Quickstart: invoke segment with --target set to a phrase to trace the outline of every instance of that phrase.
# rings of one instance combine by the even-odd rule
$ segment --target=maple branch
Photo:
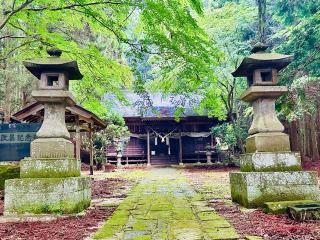
[[[4,57],[0,59],[0,61],[4,61],[5,60],[14,52],[18,49],[31,43],[39,41],[37,38],[36,40],[32,40],[25,42],[9,51]]]
[[[35,0],[27,0],[17,8],[15,9],[10,10],[12,11],[6,12],[5,13],[6,17],[4,19],[0,24],[0,30],[6,25],[10,18],[18,12],[25,8],[26,7]],[[14,5],[13,6],[14,8]]]
[[[24,10],[27,11],[42,11],[46,10],[51,11],[57,11],[71,9],[79,7],[84,7],[96,5],[104,5],[108,4],[115,5],[119,5],[124,4],[124,2],[120,2],[106,1],[101,1],[99,2],[94,2],[83,4],[73,4],[60,7],[51,8],[46,6],[35,8],[28,8]]]
[[[8,35],[4,35],[6,36],[2,36],[1,35],[0,40],[8,38],[13,39],[27,38],[25,37],[27,36],[18,36]]]

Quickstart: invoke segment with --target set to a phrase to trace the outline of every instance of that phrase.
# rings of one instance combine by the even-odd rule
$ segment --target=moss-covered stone
[[[80,161],[74,158],[50,158],[38,159],[26,158],[20,161],[20,168],[21,166],[20,177],[23,178],[55,178],[72,177],[76,177],[80,176]]]
[[[31,152],[31,156],[33,159],[40,158],[40,159],[45,158],[51,159],[52,158],[73,158],[74,156],[74,144],[70,141],[66,139],[62,138],[57,138],[52,137],[48,138],[38,138],[31,142],[31,147],[30,145]]]
[[[277,214],[281,214],[286,213],[288,207],[300,204],[317,203],[319,203],[318,202],[311,200],[301,200],[297,201],[289,201],[271,202],[265,202],[263,206],[263,212],[268,213]]]
[[[317,172],[244,172],[242,173],[230,173],[230,179],[232,200],[246,207],[261,207],[266,202],[288,201],[309,199],[314,200],[318,200],[319,196],[319,191],[317,183]]]
[[[222,240],[226,239],[231,240],[236,240],[240,237],[239,236],[234,229],[230,227],[231,228],[220,228],[206,229],[206,234],[208,235],[209,239],[214,240]]]
[[[259,236],[246,236],[245,239],[248,240],[263,240],[263,238]]]
[[[286,134],[279,132],[265,132],[261,133],[257,133],[248,137],[246,141],[246,153],[263,152],[289,152],[291,151],[290,146],[289,136]]]
[[[149,239],[149,237],[159,240],[192,239],[233,239],[238,237],[235,231],[225,219],[214,211],[214,209],[208,207],[208,203],[199,192],[194,190],[185,177],[177,173],[176,169],[155,169],[150,171],[153,175],[146,174],[144,179],[136,186],[124,201],[122,201],[118,208],[114,213],[96,233],[92,238],[96,239]]]
[[[33,214],[50,213],[75,213],[80,212],[90,205],[91,197],[91,182],[90,178],[84,177],[76,177],[74,178],[36,178],[14,179],[7,180],[5,184],[5,199],[4,204],[5,210],[4,215],[26,214],[29,213]]]
[[[4,189],[5,181],[5,180],[10,179],[19,178],[20,173],[20,169],[19,165],[11,164],[8,164],[4,165],[0,165],[0,190]]]
[[[301,161],[299,153],[289,152],[256,152],[258,153],[245,154],[241,155],[240,160],[240,168],[242,172],[271,172],[292,171],[302,171],[301,165]]]
[[[320,204],[318,203],[308,203],[306,204],[298,204],[293,206],[289,206],[288,209],[288,213],[291,218],[297,221],[305,221],[316,220],[320,220]]]

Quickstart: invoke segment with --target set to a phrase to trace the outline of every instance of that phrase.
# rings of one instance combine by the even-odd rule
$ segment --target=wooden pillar
[[[77,116],[76,119],[76,134],[75,138],[76,142],[76,159],[79,161],[81,161],[81,157],[80,155],[81,151],[80,147],[81,149],[81,140],[80,131],[79,116]]]
[[[183,165],[183,154],[182,139],[182,133],[180,128],[179,131],[179,165]]]
[[[151,166],[151,162],[150,149],[150,131],[151,130],[147,129],[147,166]]]
[[[92,126],[93,125],[89,124],[89,141],[90,145],[89,143],[90,159],[90,175],[93,175],[93,139]]]
[[[289,133],[291,144],[291,150],[294,151],[300,151],[298,142],[299,138],[297,126],[297,122],[296,120],[289,123],[288,122],[289,126],[290,134]]]
[[[211,137],[211,141],[210,146],[213,147],[214,147],[214,143],[213,134],[211,134],[210,137]]]
[[[317,125],[317,117],[314,115],[310,115],[310,130],[311,134],[310,139],[312,155],[312,161],[316,161],[318,160],[320,156],[319,155],[318,138]]]

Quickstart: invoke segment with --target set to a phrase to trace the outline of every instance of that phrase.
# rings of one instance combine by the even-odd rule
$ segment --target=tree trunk
[[[304,123],[304,119],[303,117],[298,120],[299,131],[298,134],[300,141],[299,148],[301,153],[302,161],[305,159],[305,138]]]
[[[238,134],[236,134],[236,137],[237,145],[239,148],[241,152],[241,153],[245,153],[245,149],[244,144],[242,140]],[[235,119],[232,113],[230,115],[231,122],[233,126],[234,129],[238,128],[237,127],[237,123],[236,125]]]
[[[305,146],[305,155],[309,158],[313,157],[312,156],[311,154],[310,137],[310,126],[311,122],[310,115],[308,114],[304,114],[304,124],[305,140],[304,142]]]
[[[298,151],[300,150],[299,143],[299,137],[298,133],[297,124],[298,124],[296,120],[290,123],[290,128],[291,144],[291,150],[294,151]]]
[[[266,41],[266,0],[258,0],[258,6],[259,30],[259,40],[261,43],[265,43]]]
[[[317,114],[316,114],[313,116],[310,115],[310,139],[312,154],[312,161],[317,161],[319,158],[319,153],[318,142],[317,124],[316,126],[317,120]]]

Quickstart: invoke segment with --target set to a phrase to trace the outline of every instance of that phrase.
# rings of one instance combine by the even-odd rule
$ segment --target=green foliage
[[[130,133],[127,127],[128,126],[118,125],[111,123],[112,124],[108,124],[107,128],[99,132],[94,133],[94,140],[93,138],[94,146],[94,154],[96,162],[101,163],[105,161],[106,157],[106,147],[110,146],[114,146],[116,150],[117,151],[122,152],[125,146],[128,142],[130,137]]]
[[[294,24],[301,19],[305,19],[311,16],[316,13],[319,9],[319,0],[296,1],[276,0],[271,7],[272,7],[273,12],[276,17],[285,24],[290,26],[290,25]]]
[[[104,118],[115,124],[108,133],[110,143],[124,125],[123,119],[111,111],[112,102],[104,97],[107,92],[127,105],[127,101],[121,91],[125,88],[132,89],[148,102],[148,92],[161,92],[164,96],[175,95],[189,101],[198,113],[221,119],[231,119],[231,126],[222,126],[218,132],[226,132],[229,136],[226,142],[231,146],[243,139],[242,130],[250,118],[243,113],[249,110],[248,106],[240,102],[239,95],[248,87],[243,79],[234,79],[231,74],[257,40],[258,24],[258,8],[255,0],[156,0],[134,1],[129,0],[96,2],[92,0],[49,1],[43,0],[10,0],[1,2],[0,11],[4,13],[0,20],[0,75],[1,79],[0,102],[10,112],[17,110],[22,103],[20,95],[28,96],[35,81],[31,75],[27,75],[20,62],[27,58],[46,56],[45,49],[51,45],[63,49],[63,57],[74,59],[78,61],[80,69],[85,76],[82,81],[73,81],[71,89],[80,104]],[[320,30],[319,0],[295,1],[276,0],[267,2],[266,31],[267,43],[271,44],[271,50],[294,55],[294,62],[280,75],[280,83],[290,87],[291,93],[282,97],[278,103],[277,108],[283,116],[292,119],[300,116],[305,112],[313,112],[317,107],[319,102],[316,94],[320,88],[317,84],[320,76],[319,48]],[[183,113],[186,101],[178,101],[176,106],[175,118],[177,122]],[[230,131],[235,131],[233,138]],[[29,100],[26,96],[24,103]]]
[[[200,107],[207,110],[209,114],[215,116],[211,112],[217,111],[217,98],[223,101],[223,108],[225,116],[236,112],[239,104],[238,96],[246,89],[246,82],[239,79],[234,79],[231,74],[235,69],[243,57],[249,53],[251,40],[252,41],[255,36],[254,29],[255,8],[241,3],[225,3],[224,5],[216,8],[210,8],[205,12],[205,16],[199,19],[201,26],[205,29],[209,36],[218,48],[223,51],[223,55],[218,60],[218,65],[214,69],[217,79],[218,85],[206,83],[204,90],[202,93],[203,97]]]
[[[156,41],[161,38],[161,42],[157,42],[158,48],[154,48],[154,51],[162,50],[162,54],[150,54],[148,61],[151,67],[150,72],[152,81],[147,82],[146,86],[147,90],[155,92],[161,91],[166,95],[182,95],[188,98],[192,98],[192,95],[208,83],[216,84],[217,80],[212,69],[217,64],[216,60],[221,54],[214,44],[208,37],[204,30],[199,26],[197,20],[193,17],[194,13],[189,10],[185,4],[178,5],[176,1],[147,1],[147,3],[153,6],[151,12],[150,10],[142,12],[140,19],[140,25],[144,22],[143,27],[142,36],[147,36],[146,41]],[[223,113],[220,106],[222,105],[221,101],[217,99],[217,104],[215,114],[217,116],[223,118]],[[173,7],[176,10],[172,11]],[[151,16],[158,16],[152,18]]]
[[[220,145],[226,144],[229,146],[234,146],[236,143],[236,138],[234,132],[233,126],[231,124],[225,123],[212,128],[212,132],[214,135],[215,136],[221,139],[222,141]],[[218,143],[218,148],[221,147]]]
[[[235,149],[238,145],[238,139],[243,140],[245,140],[248,135],[247,132],[247,127],[242,125],[238,122],[236,124],[226,123],[221,124],[216,126],[211,129],[214,136],[220,139],[220,143],[216,145],[218,150],[222,148],[224,147],[222,146],[228,146],[228,149],[235,153],[236,149]]]
[[[2,190],[4,189],[5,181],[6,180],[8,179],[19,178],[20,174],[20,167],[17,165],[10,165],[6,164],[8,165],[0,165],[0,190]]]
[[[222,145],[228,146],[231,151],[236,151],[236,145],[242,152],[244,149],[242,143],[246,136],[246,131],[249,117],[242,113],[247,109],[247,105],[243,103],[239,100],[239,96],[247,87],[245,79],[235,79],[231,74],[245,55],[249,54],[250,47],[255,35],[255,20],[256,14],[255,7],[246,3],[240,3],[225,1],[211,7],[205,11],[205,16],[199,20],[201,26],[205,29],[209,36],[219,49],[223,51],[223,55],[218,59],[218,64],[214,69],[217,79],[217,85],[211,84],[207,84],[202,94],[203,97],[199,107],[207,111],[209,116],[217,116],[213,111],[217,111],[217,98],[223,103],[224,120],[229,116],[230,123],[226,123],[219,125],[213,129],[214,136],[220,137]]]
[[[204,76],[208,68],[203,66],[206,60],[214,58],[207,50],[211,47],[202,29],[198,27],[193,15],[202,13],[202,6],[199,0],[149,1],[104,1],[100,2],[89,0],[56,1],[34,0],[11,0],[1,5],[1,11],[5,13],[0,22],[1,35],[5,41],[1,41],[3,46],[0,52],[0,59],[15,63],[27,58],[42,57],[46,55],[44,50],[49,46],[56,46],[64,51],[63,56],[77,60],[81,71],[85,76],[83,80],[72,83],[72,90],[76,95],[79,102],[85,107],[101,116],[107,114],[109,110],[105,106],[104,96],[106,92],[114,94],[118,99],[125,101],[121,91],[123,87],[130,88],[133,80],[133,70],[128,66],[126,58],[131,55],[136,59],[140,58],[146,53],[150,54],[153,61],[153,65],[157,65],[159,72],[164,79],[171,75],[170,82],[177,73],[176,77],[185,79],[192,75],[195,80],[194,71]]]
[[[320,89],[319,83],[320,71],[318,66],[320,65],[320,51],[316,51],[319,47],[320,31],[319,27],[320,21],[320,14],[319,1],[309,1],[308,4],[302,5],[298,3],[290,5],[292,11],[290,13],[291,18],[285,15],[283,20],[286,25],[285,32],[286,41],[283,42],[277,49],[277,50],[287,54],[292,54],[294,58],[293,62],[281,73],[280,84],[287,85],[291,88],[289,94],[281,98],[277,106],[283,117],[289,120],[293,120],[302,117],[306,113],[314,114],[319,104],[318,93]],[[279,11],[281,12],[281,7]]]

